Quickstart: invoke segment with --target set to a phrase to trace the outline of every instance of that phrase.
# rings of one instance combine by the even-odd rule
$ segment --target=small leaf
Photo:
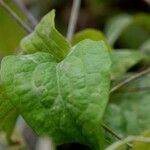
[[[150,15],[148,14],[144,14],[145,13],[141,14],[138,14],[134,16],[132,21],[125,29],[122,33],[119,39],[118,43],[120,43],[117,45],[120,45],[125,48],[137,49],[138,48],[150,37]]]
[[[132,150],[146,150],[150,149],[150,131],[147,132],[143,134],[145,135],[143,135],[146,139],[146,136],[149,140],[149,142],[143,142],[145,141],[141,142],[140,141],[134,142]]]
[[[150,64],[150,39],[146,40],[140,47],[140,50],[146,54],[146,57],[144,61],[144,64],[149,66]]]
[[[129,69],[146,58],[146,55],[143,53],[139,51],[135,51],[126,49],[122,49],[118,50],[112,51],[111,55],[112,57],[112,72],[111,76],[113,80],[118,78],[119,77],[120,77],[126,73],[128,69]]]
[[[150,54],[150,38],[144,42],[140,47],[141,50],[148,54]]]
[[[53,56],[59,61],[61,60],[67,55],[70,48],[70,45],[65,39],[55,28],[54,18],[55,16],[55,12],[53,9],[51,12],[46,15],[36,27],[34,32],[32,33],[28,36],[24,38],[21,42],[21,46],[22,50],[26,53],[34,53],[40,51],[47,52],[51,54]]]
[[[96,41],[98,41],[103,40],[110,49],[111,49],[109,44],[108,43],[106,38],[104,34],[100,31],[95,29],[89,28],[84,30],[83,30],[75,34],[72,40],[72,44],[74,45],[81,41],[86,39],[90,39]]]
[[[121,14],[121,15],[116,16],[112,18],[109,20],[108,21],[106,25],[105,31],[106,35],[107,38],[109,43],[113,46],[116,41],[122,33],[127,26],[132,22],[132,17],[129,15],[125,14]]]
[[[10,100],[16,107],[27,122],[39,135],[49,135],[57,145],[70,142],[77,142],[88,145],[94,149],[99,150],[102,146],[103,141],[100,124],[108,100],[110,84],[110,72],[111,62],[109,53],[104,42],[85,40],[72,47],[68,55],[59,64],[49,53],[39,52],[34,54],[18,56],[10,56],[3,59],[1,70],[1,78],[6,87]]]
[[[108,42],[112,45],[114,45],[114,44],[117,40],[118,42],[119,47],[135,49],[139,48],[139,47],[143,42],[149,38],[150,30],[150,15],[145,13],[142,14],[138,14],[132,17],[132,16],[125,14],[120,15],[115,17],[111,19],[107,22],[105,31],[106,33],[106,37],[108,38]]]

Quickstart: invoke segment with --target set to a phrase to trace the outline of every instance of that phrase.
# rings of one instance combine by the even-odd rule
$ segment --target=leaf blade
[[[7,93],[11,99],[12,102],[20,112],[30,126],[40,135],[47,135],[53,138],[54,142],[57,144],[61,144],[71,142],[79,142],[90,146],[98,150],[102,147],[102,134],[100,124],[108,99],[110,83],[110,70],[111,62],[109,53],[104,42],[99,42],[88,40],[86,40],[79,43],[71,49],[69,53],[64,60],[58,63],[56,61],[50,54],[41,52],[29,55],[17,56],[10,56],[5,58],[2,62],[1,77],[7,88]],[[80,63],[79,59],[82,60],[82,66]],[[9,65],[13,63],[15,67]],[[101,82],[98,82],[94,79],[97,79]],[[17,103],[20,101],[21,96],[21,103]],[[72,85],[71,88],[67,86]],[[101,67],[102,63],[104,67]],[[50,118],[47,122],[47,118]]]
[[[20,44],[22,49],[25,53],[34,53],[38,51],[48,52],[49,53],[55,57],[59,61],[63,59],[67,54],[70,48],[70,45],[66,40],[55,28],[54,17],[55,19],[55,12],[53,9],[52,11],[42,18],[41,22],[36,26],[35,31],[28,36],[23,39]]]

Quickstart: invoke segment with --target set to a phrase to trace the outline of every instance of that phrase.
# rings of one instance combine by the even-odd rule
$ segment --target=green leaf
[[[132,21],[132,17],[129,15],[125,14],[121,14],[121,15],[116,16],[112,18],[109,20],[108,21],[106,25],[105,31],[106,35],[107,38],[109,43],[113,46],[116,41],[120,36],[124,30]]]
[[[103,42],[89,40],[85,40],[78,43],[78,44],[71,48],[69,53],[62,62],[57,63],[55,59],[49,53],[39,52],[34,54],[18,56],[8,56],[3,59],[1,67],[1,78],[5,86],[11,102],[15,105],[17,109],[31,127],[40,135],[49,135],[57,145],[70,142],[77,142],[88,145],[94,149],[99,150],[102,145],[103,141],[100,124],[108,100],[110,84],[110,71],[111,63],[109,53],[106,46]]]
[[[132,17],[132,16],[126,14],[122,14],[114,17],[109,20],[108,21],[106,25],[105,32],[108,39],[108,41],[111,45],[115,45],[116,40],[119,47],[135,49],[139,48],[143,42],[149,38],[150,32],[150,15],[145,13],[146,14],[142,13],[143,14],[138,14]]]
[[[10,102],[8,98],[5,93],[4,89],[3,88],[1,84],[0,86],[0,90],[1,88],[0,93],[0,130],[4,131],[6,134],[7,141],[10,143],[12,142],[11,140],[11,136],[13,132],[16,122],[16,120],[18,116],[18,115],[15,109],[11,103]]]
[[[143,53],[139,51],[135,51],[126,49],[120,49],[118,50],[112,51],[111,55],[112,57],[112,67],[111,72],[112,70],[111,76],[113,80],[118,78],[119,77],[120,77],[126,73],[128,69],[129,69],[138,63],[142,61],[146,58],[146,55]]]
[[[87,29],[86,29],[76,33],[73,38],[72,40],[72,44],[74,45],[81,41],[86,39],[90,39],[96,41],[98,41],[103,40],[110,49],[110,45],[109,45],[107,40],[104,34],[100,31],[95,29],[89,28]]]
[[[150,64],[150,38],[147,40],[140,46],[140,50],[146,54],[146,59],[145,57],[144,64],[145,64],[149,66]]]
[[[150,54],[150,38],[143,43],[142,44],[140,47],[141,50],[148,54]]]
[[[148,150],[150,147],[150,142],[143,142],[145,141],[141,142],[137,141],[138,142],[134,142],[132,150]],[[150,131],[147,131],[149,132],[144,133],[143,137],[150,139]],[[149,141],[150,141],[150,140],[149,139]]]
[[[122,33],[120,37],[118,42],[119,44],[120,45],[125,48],[137,49],[138,48],[150,37],[150,15],[148,14],[144,14],[144,13],[142,14],[138,14],[134,16],[132,21],[125,29]]]
[[[150,80],[150,74],[131,83],[127,86],[128,85],[125,86],[117,92],[111,95],[110,102],[105,113],[104,119],[107,124],[112,128],[119,134],[123,136],[130,135],[137,135],[142,133],[145,131],[150,129],[150,108],[149,110],[150,102],[150,94],[149,90]]]
[[[70,49],[70,45],[65,39],[55,28],[54,18],[55,16],[55,11],[53,10],[45,16],[37,26],[36,25],[35,31],[28,36],[24,38],[21,42],[21,46],[22,50],[26,53],[34,53],[40,51],[47,52],[54,56],[58,61],[62,60],[68,53],[69,49]]]

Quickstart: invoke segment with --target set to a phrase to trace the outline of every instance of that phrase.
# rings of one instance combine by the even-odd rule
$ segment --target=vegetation
[[[0,66],[0,149],[39,149],[35,145],[31,148],[21,132],[17,120],[21,121],[20,115],[34,132],[37,137],[48,137],[56,149],[65,150],[75,149],[108,150],[150,150],[150,16],[147,9],[142,10],[142,7],[135,9],[131,13],[131,8],[126,8],[130,13],[125,13],[123,8],[119,9],[120,4],[117,0],[97,1],[82,1],[78,0],[74,1],[68,29],[67,38],[56,29],[55,24],[55,10],[48,12],[36,25],[37,21],[30,13],[34,10],[31,6],[30,11],[17,1],[12,2],[0,0],[0,4],[3,8],[0,17],[3,21],[0,25],[0,53],[2,60]],[[77,22],[77,17],[82,9],[88,9],[94,17],[93,19],[102,18],[101,22],[97,21],[96,25],[100,25],[102,29],[85,26],[82,30],[74,34],[75,30],[80,30],[79,24],[81,19]],[[46,7],[42,12],[41,7],[50,3],[50,7],[56,7],[56,11],[63,3],[63,1],[57,2],[47,1],[39,3],[35,10],[39,11],[37,18],[49,9]],[[59,17],[56,20],[59,30],[66,31],[65,25]],[[149,1],[142,3],[144,8],[148,7]],[[58,14],[67,10],[62,8]],[[13,31],[6,31],[5,26]],[[3,134],[8,143],[2,138]],[[11,17],[5,16],[7,12]],[[13,138],[19,134],[18,139]],[[70,1],[67,6],[70,8]],[[112,16],[108,15],[112,11]],[[28,130],[26,134],[32,132]],[[84,16],[81,11],[81,17]],[[15,19],[15,22],[11,19]]]

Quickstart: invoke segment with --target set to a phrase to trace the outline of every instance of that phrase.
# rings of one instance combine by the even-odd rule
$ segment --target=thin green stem
[[[108,150],[114,150],[118,149],[123,145],[128,143],[129,142],[138,141],[136,142],[150,143],[150,138],[141,136],[130,136],[125,139],[118,141],[114,143],[110,146],[107,148],[105,149]]]
[[[0,5],[13,19],[20,25],[21,25],[22,28],[28,33],[32,32],[32,29],[18,16],[6,3],[2,0],[0,0]]]
[[[105,124],[103,122],[102,127],[112,135],[118,139],[118,140],[122,140],[123,138],[120,136],[109,127]],[[127,146],[130,148],[134,147],[130,144],[128,143],[127,143]]]
[[[150,73],[150,66],[149,68],[132,76],[129,78],[128,78],[125,80],[121,82],[115,86],[111,89],[110,93],[112,93],[116,91],[125,85],[131,82],[132,81],[133,81],[145,75]]]
[[[27,18],[32,27],[35,27],[37,24],[38,23],[36,19],[32,14],[25,6],[23,2],[24,1],[18,0],[13,0],[14,2],[21,11]]]

